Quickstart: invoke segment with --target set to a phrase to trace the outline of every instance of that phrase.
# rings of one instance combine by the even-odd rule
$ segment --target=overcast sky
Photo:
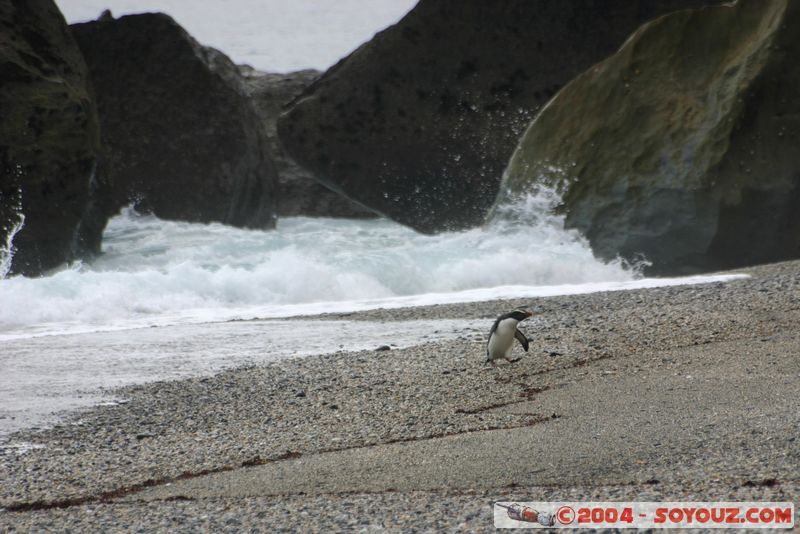
[[[262,70],[277,72],[285,72],[306,68],[326,69],[379,31],[396,22],[416,4],[416,0],[55,0],[70,23],[95,19],[105,8],[110,8],[115,16],[146,11],[161,11],[170,14],[201,43],[222,50],[238,63],[246,63]]]

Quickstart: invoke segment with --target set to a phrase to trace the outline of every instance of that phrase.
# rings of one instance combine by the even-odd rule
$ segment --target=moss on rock
[[[24,224],[13,239],[14,252],[11,273],[36,275],[66,262],[98,252],[106,217],[103,210],[93,207],[106,184],[98,166],[100,150],[97,113],[84,61],[60,12],[51,0],[27,0],[23,2],[0,2],[0,242],[4,247],[9,235],[24,217]]]

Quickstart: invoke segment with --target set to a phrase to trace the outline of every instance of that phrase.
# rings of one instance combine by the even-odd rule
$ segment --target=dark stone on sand
[[[377,214],[324,186],[308,171],[299,166],[284,150],[277,136],[277,120],[285,105],[289,103],[319,76],[321,72],[310,69],[283,74],[260,72],[248,66],[239,66],[240,72],[244,75],[245,86],[261,119],[276,169],[278,184],[278,197],[277,211],[279,217],[298,216],[360,218],[375,218]]]

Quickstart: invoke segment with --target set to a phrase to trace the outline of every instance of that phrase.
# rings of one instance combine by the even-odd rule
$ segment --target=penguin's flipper
[[[520,343],[525,351],[527,352],[529,347],[529,343],[528,339],[524,333],[523,333],[518,329],[516,330],[515,331],[515,337]]]

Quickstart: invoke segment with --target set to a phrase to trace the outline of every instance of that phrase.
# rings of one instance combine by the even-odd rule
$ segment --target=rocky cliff
[[[563,89],[533,121],[511,160],[499,201],[501,205],[544,184],[561,189],[567,226],[581,230],[588,237],[595,252],[604,258],[645,256],[653,264],[649,273],[670,274],[730,267],[800,257],[800,66],[800,2],[743,0],[735,5],[680,11],[642,26],[614,55],[585,72]]]
[[[279,123],[279,134],[290,155],[329,187],[397,221],[424,232],[463,228],[480,223],[494,200],[507,161],[535,112],[572,78],[615,51],[640,24],[668,11],[710,3],[700,0],[423,0],[402,21],[382,32],[332,68],[306,90]]]
[[[107,184],[99,164],[100,149],[97,114],[85,63],[63,17],[51,0],[0,1],[0,159],[0,249],[6,249],[10,240],[13,248],[13,262],[8,266],[8,250],[4,254],[4,270],[20,274],[35,275],[66,262],[99,252],[101,236],[106,220],[103,210],[92,207]]]
[[[347,217],[354,218],[371,218],[377,215],[343,196],[327,188],[316,180],[312,174],[297,164],[284,150],[279,140],[277,132],[277,121],[284,107],[288,104],[320,75],[319,71],[309,69],[285,74],[261,72],[246,66],[240,66],[240,70],[244,76],[245,86],[254,104],[266,133],[266,137],[277,172],[277,216]]]
[[[270,229],[275,223],[275,171],[269,155],[265,134],[237,67],[222,52],[201,46],[173,20],[165,14],[149,13],[114,18],[107,15],[96,21],[72,25],[71,29],[86,59],[97,96],[103,144],[114,185],[114,200],[116,207],[130,203],[161,218],[201,222],[215,221],[238,226]]]

